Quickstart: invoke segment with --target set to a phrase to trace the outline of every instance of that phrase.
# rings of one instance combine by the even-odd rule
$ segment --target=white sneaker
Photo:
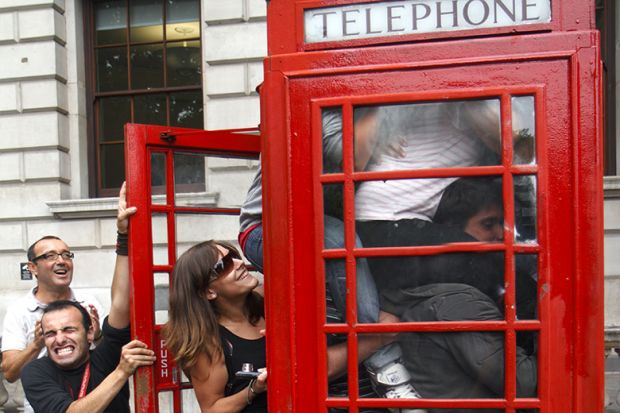
[[[410,383],[410,377],[409,373],[400,360],[396,360],[380,368],[376,372],[369,368],[368,371],[374,388],[377,393],[383,397],[390,399],[409,399],[422,398]],[[424,409],[390,408],[391,413],[428,413]]]

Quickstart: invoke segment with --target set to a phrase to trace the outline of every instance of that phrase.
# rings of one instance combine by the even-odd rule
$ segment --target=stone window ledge
[[[117,209],[118,197],[109,197],[107,198],[79,199],[72,200],[52,201],[46,203],[54,217],[61,219],[77,219],[92,218],[115,217],[117,213]],[[217,201],[219,197],[219,193],[202,192],[197,193],[186,193],[177,195],[176,199],[179,204],[192,207],[213,207],[217,206]],[[165,195],[153,195],[152,200],[153,204],[163,204],[165,201]]]
[[[604,195],[605,198],[620,198],[620,176],[605,176],[603,181]]]

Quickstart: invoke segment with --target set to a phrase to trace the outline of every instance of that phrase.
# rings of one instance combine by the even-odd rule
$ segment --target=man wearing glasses
[[[46,355],[40,322],[43,311],[49,303],[58,300],[71,300],[79,303],[89,310],[97,340],[101,337],[99,318],[103,313],[103,307],[93,296],[72,290],[70,286],[73,274],[73,261],[74,253],[70,251],[66,243],[56,236],[45,236],[32,244],[27,252],[29,270],[37,278],[37,285],[24,298],[8,307],[3,326],[2,341],[2,369],[7,380],[12,383],[20,378],[23,367],[32,360]],[[32,412],[29,402],[25,401],[25,412]]]

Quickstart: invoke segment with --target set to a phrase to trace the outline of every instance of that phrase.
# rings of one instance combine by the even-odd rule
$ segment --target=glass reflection
[[[131,106],[129,97],[110,97],[99,99],[99,113],[98,126],[99,132],[98,137],[100,142],[119,141],[123,141],[124,131],[124,125],[131,121],[131,114],[130,110]]]
[[[122,43],[126,42],[127,13],[125,0],[108,0],[106,1],[99,1],[95,2],[95,39],[97,45],[104,45]]]
[[[169,43],[167,45],[167,79],[169,87],[177,86],[200,85],[201,81],[201,61],[200,40],[188,41]]]
[[[102,188],[120,188],[124,179],[124,172],[125,168],[124,157],[124,144],[108,144],[100,146],[100,160],[102,167],[101,182]]]
[[[205,156],[201,154],[191,153],[185,153],[175,152],[174,157],[174,174],[175,184],[200,184],[198,188],[204,190],[205,178]]]
[[[137,95],[134,99],[135,104],[134,107],[134,122],[136,123],[162,125],[166,125],[166,96],[162,94],[148,94],[146,95]]]
[[[535,119],[534,96],[518,96],[511,99],[512,105],[513,147],[513,164],[534,164],[536,161],[535,146]]]
[[[163,87],[163,49],[161,45],[145,45],[143,46],[136,46],[132,47],[130,56],[132,69],[131,73],[132,89],[145,89]]]
[[[514,187],[515,231],[515,242],[532,243],[537,242],[537,227],[536,223],[537,215],[537,204],[536,199],[537,185],[535,175],[520,175],[513,178]]]
[[[203,129],[203,104],[202,93],[198,91],[199,92],[185,92],[175,93],[170,95],[170,126],[175,126],[200,129]]]
[[[130,38],[132,42],[151,42],[163,40],[163,0],[132,0],[130,3]]]
[[[342,109],[339,107],[322,109],[322,131],[323,153],[323,173],[335,173],[342,172],[342,164],[343,160],[342,147]]]
[[[168,251],[167,247],[169,238],[168,235],[167,214],[163,213],[153,213],[151,217],[151,226],[153,245],[152,243],[153,253],[153,265],[168,265],[169,261]]]
[[[167,18],[166,33],[167,40],[181,40],[189,38],[198,38],[200,35],[199,18],[200,14],[199,0],[168,0],[166,3],[166,14]]]
[[[160,325],[166,323],[168,319],[168,304],[169,282],[169,273],[154,273],[154,301],[155,323]]]
[[[128,86],[127,63],[127,51],[125,47],[120,47],[116,48],[108,48],[96,50],[97,71],[97,91],[102,92],[122,90],[126,90]]]
[[[515,254],[515,273],[516,281],[515,285],[516,305],[516,315],[518,320],[533,320],[538,318],[538,258],[537,254]]]
[[[166,176],[166,154],[161,152],[151,152],[151,193],[153,194],[152,201],[153,204],[166,204],[165,194]]]

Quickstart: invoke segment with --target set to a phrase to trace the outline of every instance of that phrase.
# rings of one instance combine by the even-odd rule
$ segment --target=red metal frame
[[[575,1],[552,2],[554,20],[541,32],[491,37],[503,31],[484,31],[403,38],[403,44],[394,44],[393,38],[304,46],[301,41],[303,8],[360,2],[346,0],[317,2],[272,0],[269,4],[269,57],[265,63],[265,81],[262,92],[262,122],[270,143],[263,147],[263,172],[265,200],[266,269],[272,282],[266,293],[279,296],[291,311],[276,311],[268,304],[268,331],[276,333],[269,336],[270,388],[287,393],[269,400],[272,411],[319,412],[330,406],[348,407],[350,413],[364,406],[503,408],[512,413],[519,408],[538,408],[541,413],[603,411],[602,188],[600,76],[601,72],[597,33],[592,30],[593,4]],[[353,183],[365,180],[490,174],[503,176],[506,226],[514,226],[512,177],[516,174],[535,174],[538,185],[537,245],[515,244],[509,231],[502,246],[455,244],[447,246],[362,249],[354,248]],[[394,325],[356,324],[355,294],[347,297],[347,324],[325,324],[324,286],[322,278],[324,258],[345,258],[349,275],[355,273],[355,257],[422,254],[442,252],[495,250],[504,250],[507,288],[504,321],[439,324],[427,323],[405,323]],[[354,172],[351,165],[352,105],[499,96],[502,103],[502,136],[511,136],[510,95],[535,94],[537,157],[536,166],[512,165],[511,139],[503,139],[501,166],[388,172]],[[349,354],[356,354],[358,333],[401,331],[468,331],[506,331],[506,399],[480,400],[413,400],[357,399],[357,360],[349,358],[349,399],[327,398],[325,333],[341,333],[349,336]],[[514,253],[537,253],[539,257],[539,321],[516,320],[514,309]],[[539,331],[539,394],[537,399],[515,399],[515,332],[526,330]],[[321,184],[343,182],[345,190],[345,249],[323,250]],[[343,107],[343,173],[322,175],[320,107],[337,105]],[[355,291],[355,277],[348,277],[348,291]],[[277,25],[273,19],[291,21],[292,25]],[[476,39],[453,39],[463,34]]]
[[[260,151],[260,139],[255,129],[209,131],[134,124],[127,124],[125,128],[128,199],[128,204],[137,207],[138,211],[132,218],[129,236],[130,242],[129,251],[130,255],[132,336],[140,339],[156,352],[158,358],[154,367],[138,369],[135,376],[135,409],[140,412],[157,412],[159,391],[172,391],[175,412],[181,412],[181,390],[191,388],[191,384],[181,382],[181,372],[176,369],[172,356],[167,352],[160,337],[160,325],[155,325],[154,312],[154,273],[167,273],[170,277],[176,258],[175,213],[192,213],[238,215],[239,208],[227,208],[184,207],[175,205],[174,194],[174,175],[172,155],[175,151],[195,152],[257,159]],[[153,260],[151,217],[155,213],[166,214],[168,241],[168,265],[154,265]],[[151,199],[151,156],[154,152],[166,154],[166,200],[164,204],[152,204]],[[209,234],[203,234],[206,240]]]

